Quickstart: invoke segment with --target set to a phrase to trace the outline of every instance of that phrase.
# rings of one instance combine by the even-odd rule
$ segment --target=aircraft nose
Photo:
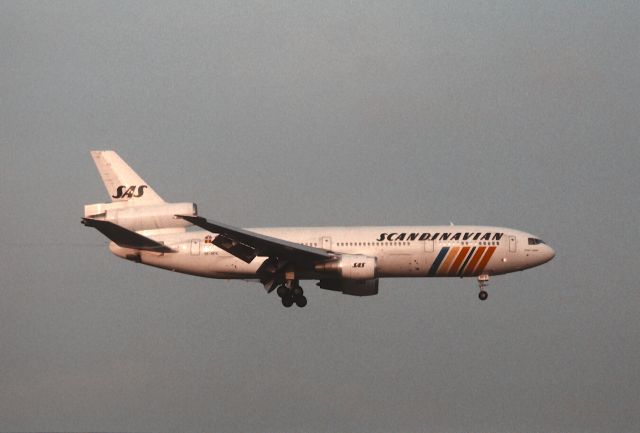
[[[554,249],[547,245],[545,245],[545,249],[543,253],[544,255],[544,261],[545,263],[551,260],[555,257],[556,253],[555,253]]]

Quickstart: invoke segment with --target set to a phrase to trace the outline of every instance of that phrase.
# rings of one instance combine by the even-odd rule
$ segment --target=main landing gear
[[[484,290],[488,285],[489,278],[490,278],[488,274],[481,274],[483,275],[479,275],[477,279],[480,291],[478,296],[481,301],[483,301],[487,299],[488,298],[488,294],[486,290]]]
[[[291,280],[282,285],[277,288],[276,292],[281,299],[283,306],[287,308],[291,307],[295,303],[298,307],[302,308],[307,305],[307,299],[304,295],[304,292],[296,280]]]

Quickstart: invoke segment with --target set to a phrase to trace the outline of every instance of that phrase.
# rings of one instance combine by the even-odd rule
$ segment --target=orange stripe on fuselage
[[[473,275],[473,272],[476,265],[482,256],[487,247],[482,246],[477,249],[472,258],[468,264],[464,272],[464,276],[469,276]]]
[[[484,271],[484,269],[488,263],[493,254],[496,249],[495,245],[494,247],[489,247],[487,251],[484,255],[478,266],[477,270],[480,272]]]
[[[459,251],[460,251],[461,247],[452,247],[445,259],[444,263],[441,265],[437,273],[437,276],[446,276],[449,268],[455,257],[457,257]]]
[[[471,247],[463,247],[455,260],[448,271],[448,275],[453,276],[457,275],[460,266],[466,257]]]

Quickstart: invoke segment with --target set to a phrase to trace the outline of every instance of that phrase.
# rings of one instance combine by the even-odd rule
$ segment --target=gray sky
[[[640,228],[640,7],[637,1],[460,1],[327,1],[286,2],[0,2],[0,431],[50,431],[443,432],[634,432],[640,430],[640,289],[638,283]],[[474,279],[425,279],[383,280],[379,297],[360,299],[322,291],[307,282],[308,308],[286,310],[256,284],[201,279],[136,265],[111,256],[101,235],[80,225],[83,204],[108,200],[88,151],[92,149],[116,149],[166,200],[198,202],[202,215],[241,226],[431,224],[488,224],[517,228],[540,235],[558,251],[556,259],[543,267],[492,279],[489,300],[480,304]]]

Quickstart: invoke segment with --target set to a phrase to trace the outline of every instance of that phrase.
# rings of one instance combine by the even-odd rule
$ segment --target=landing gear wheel
[[[277,288],[276,292],[279,297],[282,298],[286,297],[290,292],[289,287],[288,289],[285,285],[281,285]]]
[[[276,292],[281,299],[282,305],[287,308],[291,307],[295,303],[298,307],[302,308],[307,305],[307,299],[304,295],[304,291],[300,285],[297,279],[296,280],[292,271],[290,276],[288,271],[285,277],[285,282],[277,288]]]
[[[482,274],[477,277],[477,279],[480,291],[478,296],[481,301],[483,301],[487,299],[488,295],[485,289],[488,285],[489,280],[491,275],[487,274]]]
[[[282,298],[282,305],[287,308],[289,308],[293,305],[294,301],[294,299],[290,296],[285,296],[283,297]]]
[[[295,297],[295,302],[298,307],[303,308],[307,305],[307,298],[304,296],[300,296],[296,298]]]
[[[299,286],[294,286],[291,291],[291,293],[294,298],[298,298],[303,296],[303,289]]]

